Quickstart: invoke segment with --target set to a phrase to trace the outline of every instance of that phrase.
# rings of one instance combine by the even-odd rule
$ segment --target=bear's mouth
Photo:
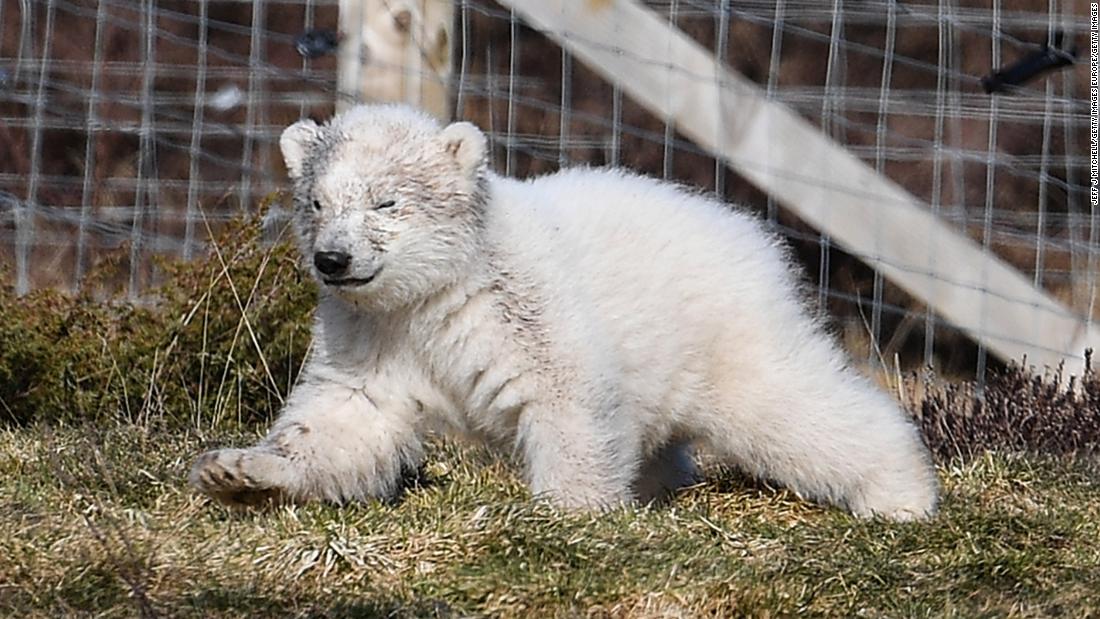
[[[373,281],[381,270],[381,267],[369,276],[364,278],[327,278],[323,280],[326,285],[337,287],[356,287],[365,285]]]

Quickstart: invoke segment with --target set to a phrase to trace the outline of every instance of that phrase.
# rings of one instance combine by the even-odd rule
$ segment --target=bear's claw
[[[279,464],[270,460],[283,458],[272,454],[242,449],[222,449],[204,453],[196,461],[189,474],[189,482],[192,487],[226,505],[237,507],[249,507],[282,502],[286,499],[286,490],[273,478]]]

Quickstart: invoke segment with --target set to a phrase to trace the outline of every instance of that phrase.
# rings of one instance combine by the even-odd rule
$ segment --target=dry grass
[[[684,491],[673,505],[649,509],[624,509],[601,516],[567,515],[531,502],[508,464],[478,450],[443,443],[431,451],[426,479],[395,504],[288,507],[265,513],[231,513],[196,496],[182,482],[190,457],[211,444],[248,439],[235,434],[206,437],[187,432],[162,433],[131,424],[96,428],[24,428],[0,433],[0,592],[0,615],[53,616],[87,613],[99,616],[589,616],[610,617],[773,615],[884,616],[1087,616],[1100,610],[1100,472],[1095,464],[1066,459],[986,456],[940,469],[945,493],[942,515],[930,522],[904,525],[859,520],[719,470],[710,481]]]

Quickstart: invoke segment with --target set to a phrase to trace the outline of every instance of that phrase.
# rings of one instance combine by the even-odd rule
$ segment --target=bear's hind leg
[[[725,405],[709,422],[707,443],[714,453],[756,477],[777,481],[803,496],[844,506],[860,517],[881,516],[900,521],[929,516],[936,510],[938,486],[934,468],[915,427],[891,399],[851,370],[824,363],[800,368],[766,368],[754,375],[760,384],[731,384],[730,393],[723,394]]]

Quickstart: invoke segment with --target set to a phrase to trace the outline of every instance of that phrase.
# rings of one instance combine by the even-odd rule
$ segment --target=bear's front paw
[[[283,479],[293,465],[285,458],[278,455],[254,449],[221,449],[204,453],[196,460],[189,474],[189,482],[194,488],[224,504],[235,507],[247,507],[281,503],[289,499],[288,490]]]

